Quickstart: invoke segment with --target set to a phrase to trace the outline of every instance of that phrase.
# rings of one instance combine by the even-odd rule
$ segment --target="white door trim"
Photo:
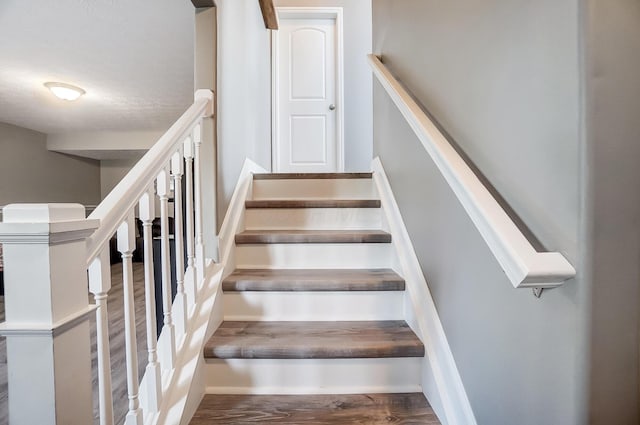
[[[277,20],[288,19],[336,19],[336,94],[337,98],[336,121],[336,136],[337,164],[338,172],[344,172],[345,168],[344,127],[344,62],[343,35],[343,7],[276,7]],[[271,90],[272,102],[272,144],[272,170],[279,170],[279,145],[277,141],[279,137],[278,85],[279,43],[279,31],[272,31],[271,42],[271,60],[272,68],[271,72],[272,86]]]

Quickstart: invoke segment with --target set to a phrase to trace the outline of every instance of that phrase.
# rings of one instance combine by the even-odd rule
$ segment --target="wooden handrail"
[[[98,228],[87,241],[87,265],[91,264],[130,212],[137,204],[142,196],[154,182],[161,170],[167,166],[172,156],[184,140],[204,116],[211,116],[213,100],[213,93],[208,90],[199,90],[196,94],[196,100],[129,172],[87,218],[99,220],[100,224]]]
[[[417,136],[475,225],[514,287],[519,288],[527,287],[540,288],[556,287],[575,276],[576,270],[562,254],[557,252],[538,252],[466,163],[436,126],[385,66],[377,56],[369,54],[369,62],[375,75]]]
[[[259,2],[264,22],[266,29],[277,30],[278,28],[278,21],[276,12],[273,0],[259,0]]]

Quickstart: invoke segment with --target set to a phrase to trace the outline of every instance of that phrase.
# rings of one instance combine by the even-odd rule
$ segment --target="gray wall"
[[[202,182],[205,182],[202,186],[202,202],[203,216],[208,218],[203,222],[203,234],[205,246],[205,255],[209,258],[217,259],[217,244],[215,238],[218,228],[216,189],[213,184],[205,184],[209,182],[214,182],[217,174],[216,131],[216,118],[204,118],[202,126],[201,167]],[[216,82],[217,28],[217,11],[215,7],[196,9],[195,24],[195,56],[194,77],[195,89],[207,89],[214,92],[214,101],[217,90]]]
[[[100,200],[100,166],[98,161],[76,157],[48,151],[46,145],[46,135],[41,133],[8,124],[0,123],[0,205],[24,202],[32,203],[55,202],[72,202],[95,206]]]
[[[270,63],[270,41],[269,32],[265,29],[258,2],[251,0],[216,0],[218,27],[217,66],[218,90],[217,94],[218,186],[218,217],[223,218],[244,162],[245,158],[250,158],[267,169],[271,169],[271,151],[270,140],[271,136]]]
[[[638,334],[640,286],[640,168],[638,164],[640,152],[640,3],[636,0],[586,0],[584,4],[584,29],[585,101],[584,200],[585,216],[583,222],[582,240],[585,247],[582,258],[584,280],[591,290],[592,315],[589,335],[590,361],[588,365],[589,374],[588,422],[594,424],[640,424],[638,413],[638,381],[639,347]]]
[[[140,154],[131,154],[131,157],[126,159],[108,159],[100,161],[100,183],[101,199],[104,199],[113,189],[126,175],[140,159],[143,156]]]
[[[373,0],[374,50],[437,120],[548,250],[562,251],[575,265],[579,257],[580,197],[580,91],[578,41],[579,16],[577,0],[547,0],[535,2],[492,0],[486,2],[415,0]],[[514,290],[477,231],[417,139],[380,86],[374,82],[374,153],[381,157],[419,257],[471,403],[479,424],[498,425],[568,425],[580,423],[585,391],[586,291],[580,279],[567,282],[562,288],[546,291],[540,300],[533,297],[530,290]]]

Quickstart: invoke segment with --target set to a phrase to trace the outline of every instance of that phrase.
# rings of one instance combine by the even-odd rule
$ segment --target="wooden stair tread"
[[[241,233],[235,235],[235,240],[236,244],[274,244],[278,243],[282,244],[301,243],[391,243],[391,236],[389,233],[379,230],[278,230],[246,230]]]
[[[259,199],[257,200],[247,200],[244,206],[248,209],[281,209],[320,208],[381,208],[381,201],[378,199]]]
[[[257,423],[262,424],[297,425],[303,424],[318,425],[389,424],[440,425],[438,418],[422,393],[398,393],[396,394],[359,394],[323,395],[205,395],[197,411],[191,420],[190,425],[207,425],[211,423],[233,425]]]
[[[257,173],[253,175],[253,180],[270,180],[293,179],[372,179],[372,172],[360,172],[358,173]]]
[[[266,322],[224,321],[206,344],[204,350],[204,357],[210,359],[218,358],[225,359],[237,358],[252,359],[321,359],[344,358],[379,358],[420,357],[424,356],[424,346],[405,321],[392,321],[304,322]]]
[[[222,284],[223,291],[278,291],[282,292],[295,291],[401,291],[405,289],[405,280],[391,269],[237,269],[225,279]]]

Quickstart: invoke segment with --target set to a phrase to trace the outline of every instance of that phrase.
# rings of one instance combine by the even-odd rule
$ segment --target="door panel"
[[[336,83],[336,19],[281,19],[277,39],[278,58],[276,80],[277,87],[276,100],[277,127],[275,145],[275,170],[281,172],[336,172],[338,162],[336,114],[335,109],[329,108],[337,102]]]
[[[290,164],[294,166],[311,166],[309,165],[321,166],[327,163],[326,150],[326,120],[324,116],[291,116],[291,151]]]
[[[290,35],[290,58],[291,62],[290,71],[290,75],[291,89],[290,87],[291,100],[310,100],[312,99],[321,100],[326,98],[326,66],[325,59],[327,54],[326,49],[326,34],[314,28],[303,28],[292,31]]]

